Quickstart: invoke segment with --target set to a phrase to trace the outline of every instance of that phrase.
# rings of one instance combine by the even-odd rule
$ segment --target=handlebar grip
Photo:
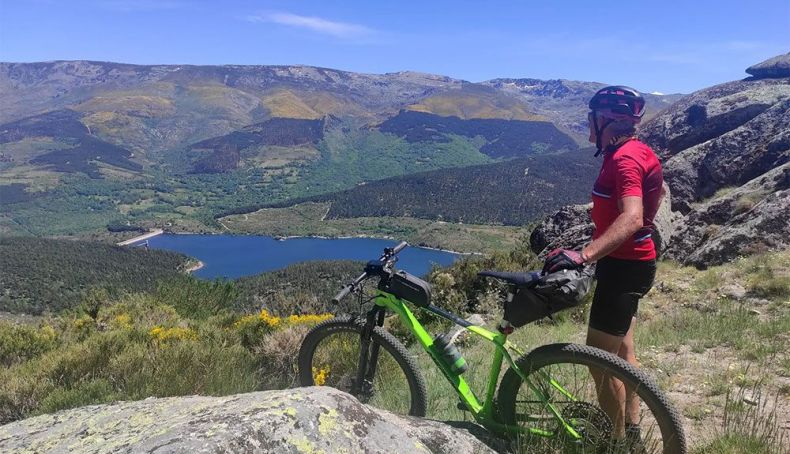
[[[337,304],[350,293],[352,289],[352,285],[347,285],[334,297],[331,300],[333,304]]]
[[[344,298],[353,290],[367,277],[367,273],[365,271],[359,276],[350,284],[344,287],[332,300],[332,304],[337,304]]]

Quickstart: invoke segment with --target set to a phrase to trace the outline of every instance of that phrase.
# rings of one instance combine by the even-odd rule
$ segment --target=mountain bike
[[[379,259],[368,262],[363,273],[339,292],[332,301],[337,303],[352,292],[358,295],[361,303],[374,302],[364,316],[342,316],[320,323],[305,336],[298,357],[299,381],[302,386],[322,385],[335,387],[354,395],[362,402],[397,413],[423,417],[427,413],[427,387],[413,356],[402,343],[384,328],[385,314],[389,311],[397,315],[458,394],[461,409],[470,412],[476,422],[495,434],[522,444],[533,452],[537,446],[548,452],[642,452],[686,453],[686,442],[678,413],[651,378],[619,357],[589,346],[566,343],[543,345],[525,354],[507,338],[514,328],[504,319],[495,332],[475,325],[457,315],[431,304],[429,283],[394,267],[398,253],[408,245],[404,242],[392,248],[386,248]],[[410,305],[450,321],[491,344],[493,357],[482,401],[464,378],[465,360],[453,343],[444,336],[432,337],[415,316]],[[599,403],[599,395],[604,386],[624,386],[628,400],[637,399],[637,411],[626,414],[625,406],[605,411]],[[479,274],[506,282],[510,299],[517,288],[523,288],[540,279],[540,273],[509,273],[486,271]],[[362,289],[364,281],[375,278],[379,281],[374,295],[367,299]],[[502,375],[503,362],[510,368]]]

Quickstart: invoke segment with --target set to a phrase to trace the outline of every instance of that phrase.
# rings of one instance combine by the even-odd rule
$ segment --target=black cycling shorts
[[[655,260],[644,261],[634,260],[628,260],[606,257],[597,261],[596,270],[596,276],[597,284],[590,312],[589,327],[617,336],[624,336],[629,330],[632,319],[637,313],[639,299],[649,291],[655,278],[656,266]]]

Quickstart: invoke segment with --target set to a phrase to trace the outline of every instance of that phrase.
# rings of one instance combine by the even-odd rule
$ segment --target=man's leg
[[[614,434],[616,438],[622,438],[625,433],[625,424],[626,414],[625,410],[626,392],[623,383],[616,379],[595,368],[590,368],[590,372],[596,384],[599,403],[614,425]],[[617,355],[624,342],[625,337],[613,335],[593,328],[588,328],[586,344]]]
[[[630,327],[627,333],[624,337],[619,349],[617,355],[635,367],[639,368],[635,353],[634,334],[634,330],[637,318],[633,316]],[[639,424],[639,401],[637,396],[630,387],[626,387],[627,396],[626,401],[626,423],[635,424]]]

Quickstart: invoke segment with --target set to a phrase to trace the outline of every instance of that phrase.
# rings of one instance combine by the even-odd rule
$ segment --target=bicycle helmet
[[[604,129],[614,121],[627,121],[637,124],[641,121],[645,111],[645,100],[637,90],[623,86],[609,86],[598,90],[589,102],[590,113],[588,118],[593,124],[596,133],[597,157],[603,150],[601,142]],[[598,125],[598,116],[606,120],[603,124]]]
[[[621,86],[610,86],[598,90],[589,102],[589,108],[593,111],[606,118],[610,118],[616,120],[630,120],[637,124],[644,115],[645,100],[639,92],[629,87]]]

